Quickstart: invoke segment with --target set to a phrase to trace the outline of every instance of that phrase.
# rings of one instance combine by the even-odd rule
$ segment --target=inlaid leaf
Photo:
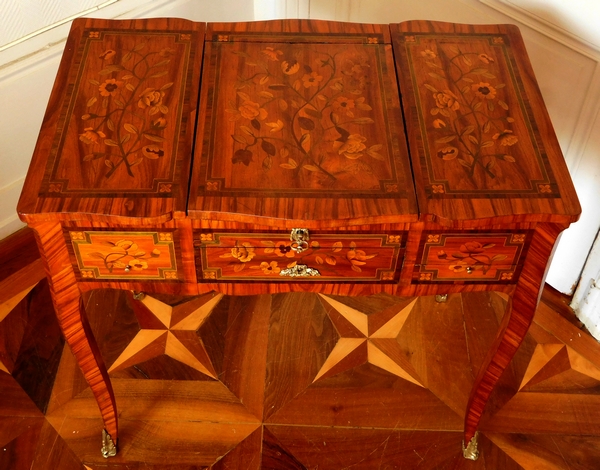
[[[166,70],[164,71],[158,72],[151,75],[149,76],[152,78],[157,78],[168,74],[169,73],[168,70]]]
[[[144,133],[143,135],[149,140],[156,142],[163,142],[167,140],[164,137],[149,133]]]
[[[111,73],[123,70],[123,68],[121,65],[113,64],[114,65],[110,65],[103,69],[98,73],[101,75],[107,75]]]
[[[300,116],[298,119],[299,126],[303,129],[308,130],[313,130],[315,127],[315,123],[311,119]]]
[[[468,137],[471,142],[477,145],[479,142],[473,135],[469,135]]]
[[[237,94],[242,100],[247,101],[251,101],[251,97],[247,94],[243,92],[237,92]]]
[[[303,167],[302,168],[312,172],[316,172],[320,170],[319,169],[317,166],[311,165],[303,165]]]
[[[126,85],[126,89],[128,89],[128,90],[133,92],[134,90],[135,92],[135,88],[132,83],[127,83]]]
[[[494,145],[494,142],[492,141],[486,141],[481,144],[481,148],[483,148],[490,147]]]
[[[252,127],[256,129],[256,130],[260,130],[261,128],[261,126],[260,122],[256,119],[252,119],[250,123],[251,123]]]
[[[123,144],[124,144],[130,140],[131,136],[131,134],[127,133],[129,134],[125,134],[120,140],[120,143]]]
[[[441,80],[445,80],[445,77],[439,74],[440,73],[433,72],[429,72],[428,75],[434,78]]]
[[[425,88],[426,88],[434,93],[436,93],[439,91],[436,88],[431,85],[426,83],[425,85],[424,83]]]
[[[243,125],[238,127],[241,129],[239,130],[241,130],[247,134],[251,136],[254,136],[254,132],[248,127]]]
[[[357,118],[350,121],[350,122],[358,124],[368,124],[376,122],[371,118],[367,117],[363,117],[361,118]]]
[[[475,130],[475,126],[471,125],[469,125],[464,128],[462,132],[462,135],[466,135],[470,134]]]
[[[134,51],[138,51],[142,49],[146,46],[146,44],[148,43],[144,42],[136,45],[132,50]]]
[[[125,106],[124,102],[116,98],[113,101],[116,106],[120,108],[124,108]]]
[[[115,126],[114,122],[110,119],[107,119],[106,123],[108,128],[112,131],[114,131],[115,130]]]
[[[93,97],[89,99],[87,103],[87,107],[89,107],[93,105],[93,104],[97,102],[97,98],[95,97]]]
[[[498,100],[498,104],[504,109],[507,110],[509,109],[508,104],[501,100]]]
[[[242,271],[245,267],[246,265],[243,263],[239,263],[234,266],[234,272],[238,272]]]
[[[325,259],[326,263],[332,265],[336,265],[337,263],[337,261],[335,257],[328,255],[327,255]]]
[[[250,150],[244,149],[238,149],[234,154],[232,158],[232,163],[236,164],[237,163],[242,163],[246,166],[250,166],[249,165],[253,158],[253,154]]]
[[[276,155],[276,148],[272,143],[265,140],[263,140],[261,144],[261,148],[269,155],[273,156]]]
[[[162,86],[161,86],[160,90],[163,91],[171,87],[175,83],[171,82],[169,82],[167,83]]]
[[[108,146],[115,146],[115,147],[119,145],[118,143],[111,139],[104,139],[104,144]]]
[[[446,143],[456,139],[456,135],[449,135],[435,140],[436,143]]]
[[[305,113],[317,119],[321,119],[322,118],[322,114],[321,112],[311,108],[305,108],[305,110],[303,111],[307,112]]]
[[[123,126],[125,130],[126,130],[131,133],[137,134],[139,133],[138,129],[134,125],[129,123],[125,123]]]
[[[509,155],[503,155],[502,159],[508,162],[516,162],[516,159],[513,157]]]
[[[336,242],[332,245],[332,250],[333,252],[337,252],[341,251],[343,247],[343,243],[340,241]]]
[[[304,133],[300,139],[300,144],[303,149],[306,153],[309,153],[311,148],[311,138],[309,132],[305,134]]]
[[[238,135],[233,134],[235,135],[230,136],[237,142],[246,145],[247,143],[246,139],[242,136]]]
[[[270,76],[266,75],[262,77],[259,81],[260,84],[262,85],[266,84],[269,80],[269,77]]]
[[[316,263],[322,265],[324,262],[322,257],[321,259],[321,257],[317,255],[315,258]]]
[[[275,96],[271,93],[263,90],[258,93],[259,96],[266,98],[272,98]]]

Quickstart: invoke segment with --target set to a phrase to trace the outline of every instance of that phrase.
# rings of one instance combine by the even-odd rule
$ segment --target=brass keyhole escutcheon
[[[308,229],[298,228],[293,228],[290,233],[291,247],[293,251],[299,254],[308,249],[309,245],[309,233]]]

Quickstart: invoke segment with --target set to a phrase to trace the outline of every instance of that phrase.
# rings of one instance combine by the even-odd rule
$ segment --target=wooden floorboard
[[[106,461],[100,454],[101,419],[93,396],[59,332],[31,233],[24,231],[0,245],[0,470],[65,470],[130,469],[143,470],[378,469],[544,469],[595,470],[600,468],[600,344],[585,332],[568,307],[568,299],[547,286],[529,334],[492,396],[482,421],[478,462],[462,459],[460,442],[464,411],[472,381],[496,333],[507,299],[495,293],[477,293],[449,296],[447,303],[437,303],[431,296],[417,299],[385,296],[350,298],[303,293],[238,297],[209,294],[194,298],[155,296],[139,302],[127,292],[97,290],[83,296],[87,313],[112,379],[119,409],[120,429],[119,455]]]

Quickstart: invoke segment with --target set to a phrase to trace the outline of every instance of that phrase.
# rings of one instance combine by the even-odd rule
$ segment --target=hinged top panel
[[[333,23],[318,21],[275,21],[244,24],[208,24],[203,71],[200,109],[189,208],[190,217],[268,224],[282,228],[303,227],[332,227],[363,223],[403,222],[418,219],[404,134],[392,54],[387,26]]]
[[[506,25],[475,26],[419,21],[413,21],[391,26],[409,139],[409,143],[421,216],[449,224],[459,221],[499,218],[516,221],[542,221],[571,222],[577,219],[580,209],[565,163],[530,65],[518,28]]]
[[[73,23],[37,145],[19,209],[21,216],[30,221],[52,218],[112,220],[119,218],[143,218],[154,220],[167,220],[177,213],[185,214],[194,125],[194,112],[197,102],[204,31],[204,25],[176,19],[118,21],[79,19]]]

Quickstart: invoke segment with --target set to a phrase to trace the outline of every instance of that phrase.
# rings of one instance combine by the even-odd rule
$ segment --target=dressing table
[[[477,458],[476,429],[490,394],[526,334],[535,312],[555,240],[580,214],[580,206],[517,27],[506,25],[464,25],[419,20],[389,25],[290,20],[248,23],[200,23],[167,18],[142,20],[74,20],[19,203],[18,214],[35,232],[60,326],[97,401],[104,423],[102,454],[115,455],[118,436],[117,412],[110,379],[81,305],[81,292],[100,288],[127,289],[142,300],[144,293],[196,295],[212,291],[233,295],[302,291],[351,296],[378,294],[417,296],[495,290],[510,297],[500,330],[473,385],[464,421],[464,457]]]

